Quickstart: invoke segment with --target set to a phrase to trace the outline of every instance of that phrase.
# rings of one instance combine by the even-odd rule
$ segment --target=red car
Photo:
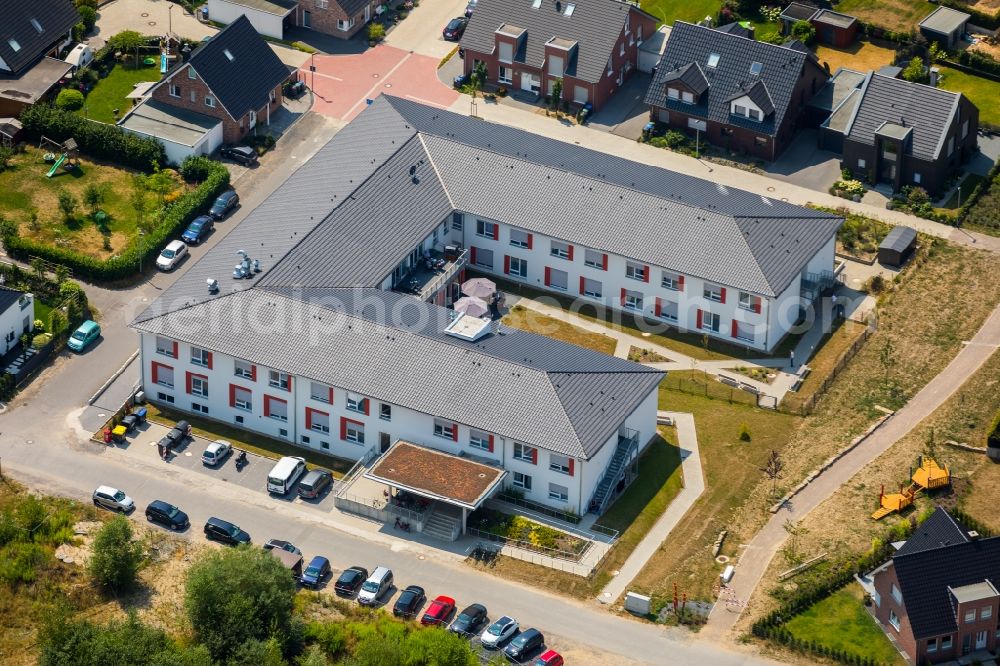
[[[533,662],[533,666],[563,666],[564,662],[563,657],[553,650],[548,650],[542,654]]]
[[[456,608],[456,603],[454,599],[442,595],[434,599],[421,619],[420,623],[423,625],[440,625],[446,623],[448,619]]]

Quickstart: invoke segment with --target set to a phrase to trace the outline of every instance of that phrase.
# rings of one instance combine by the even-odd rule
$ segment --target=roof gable
[[[709,83],[701,67],[698,63],[689,63],[681,67],[666,74],[663,79],[664,83],[669,83],[676,82],[684,85],[696,95],[702,95],[709,87]]]
[[[4,313],[14,304],[18,303],[20,299],[24,294],[23,292],[2,286],[0,286],[0,314]]]
[[[73,27],[81,20],[79,13],[70,0],[0,0],[0,53],[0,59],[13,73],[18,74],[36,61],[58,41],[66,38]]]

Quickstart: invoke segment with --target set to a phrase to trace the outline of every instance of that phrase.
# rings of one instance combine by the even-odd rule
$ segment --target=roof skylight
[[[234,56],[232,54],[229,50],[230,49],[224,49],[224,53],[226,57],[227,57],[229,61],[233,61],[234,60]]]
[[[716,68],[720,60],[720,54],[716,53],[710,53],[707,60],[707,66],[711,68]]]
[[[541,2],[541,0],[533,0],[532,4],[532,8],[536,9],[540,8]]]
[[[575,4],[569,3],[565,5],[564,15],[568,17],[572,15],[575,9]]]
[[[8,42],[11,48],[16,52],[20,50],[21,48],[20,44],[13,38],[9,38]]]
[[[760,75],[762,68],[762,63],[758,62],[752,62],[750,69],[750,74],[756,76]]]
[[[39,34],[43,32],[43,29],[41,25],[37,19],[31,17],[30,22],[31,24]]]

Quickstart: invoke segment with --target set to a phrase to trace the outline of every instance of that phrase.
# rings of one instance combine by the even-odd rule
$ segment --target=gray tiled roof
[[[663,373],[620,359],[530,333],[505,328],[504,335],[491,335],[471,344],[442,333],[453,312],[396,293],[373,290],[305,290],[262,286],[190,307],[182,317],[164,316],[135,325],[138,330],[210,348],[219,352],[457,422],[570,456],[588,458],[597,452],[662,379]],[[400,313],[396,322],[386,322],[385,313]],[[293,336],[288,333],[293,323],[299,327]]]
[[[937,33],[950,34],[959,29],[963,29],[965,25],[970,19],[970,15],[948,7],[940,6],[920,22],[919,26]]]
[[[645,102],[654,107],[680,110],[687,114],[725,124],[746,127],[760,133],[775,135],[780,127],[790,103],[793,90],[811,55],[789,47],[770,44],[676,20],[655,75],[646,93]],[[691,105],[667,99],[664,83],[666,73],[692,62],[700,64],[710,84],[701,104]],[[759,122],[731,115],[728,100],[740,90],[752,86],[757,78],[765,83],[773,106],[774,112]],[[709,55],[714,53],[720,55],[717,67],[711,68],[707,66]],[[751,76],[750,69],[753,62],[761,63],[762,67],[759,76]]]
[[[212,91],[218,100],[234,119],[241,119],[248,111],[259,109],[268,102],[270,93],[289,76],[289,70],[255,29],[245,15],[241,16],[192,52],[188,62]],[[226,50],[233,56],[232,60],[226,55]],[[181,63],[173,71],[180,70]]]
[[[17,74],[40,58],[51,46],[65,38],[80,20],[80,15],[70,0],[0,0],[0,58],[13,73]],[[9,41],[13,39],[21,47],[15,50]],[[32,23],[34,18],[41,27],[40,33]]]
[[[752,30],[746,27],[739,22],[733,22],[716,27],[715,30],[748,38],[752,38],[753,33]]]
[[[895,554],[901,556],[942,548],[969,541],[966,530],[943,508],[937,507],[930,517],[918,526]]]
[[[617,0],[540,0],[540,6],[535,10],[532,0],[479,0],[461,40],[462,49],[484,53],[493,53],[495,46],[495,31],[505,24],[518,26],[526,31],[522,48],[515,56],[515,61],[542,68],[545,55],[545,44],[553,37],[578,42],[575,76],[590,83],[598,83],[606,69],[617,40],[624,28],[626,17],[630,9],[640,11],[635,7]],[[565,16],[565,10],[569,4],[575,5],[571,16]]]
[[[696,95],[700,95],[708,89],[709,85],[708,81],[698,63],[689,63],[681,67],[665,74],[663,78],[664,83],[675,81],[682,83],[695,93]]]
[[[730,102],[745,96],[749,98],[754,104],[758,106],[766,116],[774,112],[774,106],[766,85],[763,80],[757,80],[745,88],[741,88],[735,91],[726,101]]]
[[[863,87],[856,111],[845,132],[849,139],[872,146],[877,131],[886,123],[894,123],[912,129],[911,137],[904,147],[907,153],[924,160],[936,160],[942,150],[945,136],[957,111],[961,94],[873,73]]]

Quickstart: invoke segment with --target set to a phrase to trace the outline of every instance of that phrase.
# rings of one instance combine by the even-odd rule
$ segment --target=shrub
[[[180,170],[181,175],[186,181],[193,182],[202,182],[207,178],[216,162],[206,157],[198,155],[193,155],[186,158],[181,165]]]
[[[91,8],[96,10],[98,4],[98,0],[75,0],[75,6],[79,9],[86,7]]]
[[[14,154],[14,148],[0,144],[0,172],[4,171],[9,167],[10,161]]]
[[[134,540],[131,522],[122,515],[118,515],[101,527],[94,539],[91,558],[88,563],[88,568],[91,575],[98,584],[114,592],[124,591],[132,588],[137,581],[138,573],[143,557],[143,550],[141,544]]]
[[[385,36],[385,30],[383,25],[378,22],[369,23],[368,34],[369,40],[373,42],[379,42],[383,40]]]
[[[884,278],[881,274],[877,274],[870,277],[864,286],[866,292],[873,295],[877,295],[883,292],[886,287],[886,282]]]
[[[791,35],[795,38],[807,45],[811,45],[815,41],[816,33],[815,27],[808,21],[804,20],[799,20],[794,23],[791,30]]]
[[[923,83],[927,81],[924,64],[921,58],[914,56],[909,62],[904,69],[901,75],[903,79],[910,82]]]
[[[738,436],[741,441],[747,442],[751,441],[751,433],[748,425],[745,422],[740,424]]]
[[[917,186],[909,186],[905,192],[907,203],[912,206],[918,206],[929,202],[930,198],[927,192],[924,188]]]
[[[59,190],[58,195],[58,206],[64,217],[67,222],[71,220],[78,203],[76,199],[72,194],[65,190]]]
[[[96,9],[89,6],[77,7],[81,17],[81,21],[84,27],[84,32],[88,33],[95,27],[98,16]]]
[[[1000,448],[1000,412],[998,412],[994,419],[990,430],[987,435],[987,447],[994,448]]]
[[[67,111],[74,111],[82,108],[84,101],[84,96],[79,90],[66,88],[58,93],[55,104],[57,108]]]

